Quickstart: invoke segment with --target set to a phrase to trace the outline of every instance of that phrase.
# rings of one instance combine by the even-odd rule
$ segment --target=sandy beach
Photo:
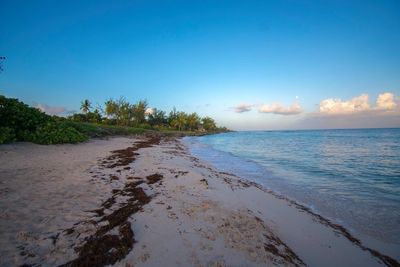
[[[42,146],[29,143],[18,143],[0,146],[0,266],[191,266],[399,266],[399,262],[365,246],[341,226],[333,224],[304,207],[248,181],[239,179],[235,174],[222,172],[192,156],[179,138],[154,136],[139,136],[130,138],[117,137],[106,140],[94,139],[79,145],[60,145]]]

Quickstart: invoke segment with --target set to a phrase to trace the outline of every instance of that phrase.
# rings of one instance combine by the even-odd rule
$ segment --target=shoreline
[[[136,137],[135,139],[123,138],[113,138],[108,141],[92,141],[78,145],[60,145],[50,148],[42,147],[43,151],[50,150],[57,154],[57,147],[72,147],[68,153],[74,154],[79,147],[94,150],[93,145],[97,150],[82,169],[86,168],[77,185],[96,186],[96,190],[82,189],[89,199],[90,194],[97,195],[96,199],[75,213],[79,215],[66,224],[60,224],[62,229],[46,235],[46,246],[25,232],[25,236],[15,229],[14,233],[0,232],[2,241],[7,238],[14,241],[13,245],[26,242],[23,256],[20,251],[9,248],[1,253],[7,257],[18,251],[20,256],[13,255],[18,265],[36,263],[69,266],[86,266],[88,258],[98,266],[109,264],[120,266],[152,266],[162,264],[166,266],[242,266],[258,266],[267,264],[291,266],[353,266],[359,264],[366,266],[400,266],[397,261],[374,250],[365,247],[343,227],[333,223],[303,206],[255,183],[215,169],[191,155],[181,141],[173,137]],[[17,144],[8,147],[16,147],[14,157],[18,158],[18,148],[27,146],[34,150],[35,145]],[[28,168],[24,170],[19,165],[17,176],[33,170]],[[0,221],[2,227],[9,223],[2,214]],[[11,262],[0,258],[0,266]],[[18,241],[12,234],[22,237],[24,242]],[[4,185],[0,184],[1,192],[5,194]],[[45,220],[48,214],[44,213],[40,219]],[[103,146],[106,142],[110,145],[106,150]],[[38,176],[42,177],[47,175],[39,172]],[[5,157],[0,157],[1,162],[5,161]],[[12,165],[7,171],[12,172]],[[28,207],[26,212],[32,212]]]
[[[348,208],[342,204],[334,204],[336,199],[331,196],[328,201],[322,194],[317,197],[310,188],[321,186],[322,184],[318,184],[319,181],[297,184],[281,174],[271,172],[274,168],[280,170],[279,168],[286,170],[285,161],[277,165],[277,161],[269,155],[269,159],[273,162],[269,168],[264,167],[269,165],[261,160],[257,162],[257,158],[248,155],[245,153],[256,147],[235,149],[237,147],[228,147],[225,149],[223,145],[225,138],[207,139],[187,137],[182,139],[185,144],[193,155],[203,160],[214,167],[228,173],[235,173],[238,179],[242,179],[259,186],[269,192],[274,194],[278,197],[284,197],[289,201],[309,210],[313,214],[321,217],[332,224],[343,228],[362,243],[366,247],[376,250],[393,258],[400,262],[400,245],[394,235],[396,227],[391,227],[397,220],[396,216],[387,217],[375,216],[374,220],[369,220],[371,213],[362,213],[368,209],[362,206],[359,212],[351,213],[356,209],[351,206]],[[304,179],[306,175],[296,177],[296,173],[292,171],[288,177],[295,179],[297,178]],[[235,138],[227,138],[228,144],[234,142]],[[385,210],[387,214],[386,206],[382,205],[380,210]],[[306,159],[303,159],[304,164],[309,164]],[[390,223],[386,223],[383,218],[387,218]],[[286,178],[289,183],[284,183]],[[338,212],[333,208],[339,208]],[[357,196],[356,190],[353,194]],[[393,235],[388,235],[391,231]],[[301,185],[302,189],[298,189]],[[346,203],[350,205],[353,203]],[[294,183],[297,187],[293,186]]]
[[[221,172],[236,178],[242,180],[243,183],[254,186],[267,193],[272,195],[277,198],[287,201],[289,205],[294,205],[296,208],[305,212],[316,219],[319,223],[323,224],[331,228],[339,233],[345,237],[351,242],[362,249],[369,252],[374,256],[378,258],[388,266],[397,266],[400,264],[395,259],[378,251],[378,250],[373,249],[362,243],[362,241],[354,235],[344,226],[340,224],[335,222],[331,219],[325,217],[304,204],[299,203],[295,200],[281,194],[271,189],[265,187],[258,183],[247,180],[246,179],[227,172]]]
[[[389,256],[382,253],[375,249],[373,249],[362,243],[361,239],[352,234],[347,228],[339,223],[334,222],[334,220],[326,217],[313,210],[312,208],[293,199],[289,197],[277,192],[258,183],[225,171],[219,171],[220,174],[222,174],[234,177],[241,183],[245,186],[253,186],[267,193],[272,195],[278,199],[284,200],[290,205],[294,205],[298,209],[307,213],[314,218],[320,223],[325,225],[333,229],[345,237],[351,242],[362,249],[362,250],[367,251],[379,259],[388,266],[399,266],[399,262],[395,259]],[[189,149],[187,145],[185,142],[185,146]]]

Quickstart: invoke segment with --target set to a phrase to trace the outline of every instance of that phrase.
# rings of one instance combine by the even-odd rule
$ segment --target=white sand
[[[119,266],[293,266],[383,266],[380,260],[351,242],[339,232],[323,224],[319,220],[290,203],[252,185],[245,184],[232,175],[221,173],[188,154],[186,148],[177,140],[164,141],[161,145],[139,150],[140,156],[129,166],[133,169],[116,172],[120,168],[106,169],[100,166],[101,159],[107,156],[109,151],[129,146],[134,140],[123,138],[115,138],[108,141],[97,140],[78,145],[39,146],[25,143],[0,146],[0,256],[0,266],[6,266],[27,263],[38,263],[49,266],[65,263],[78,257],[73,248],[85,243],[84,238],[93,234],[100,225],[89,222],[94,219],[94,213],[85,211],[97,209],[101,203],[112,195],[112,189],[120,189],[128,182],[127,177],[144,177],[157,173],[162,174],[164,178],[160,183],[140,185],[152,199],[142,210],[129,218],[136,242],[127,256],[114,265]],[[109,182],[109,174],[117,175],[119,179]],[[65,230],[74,227],[74,234],[68,235]],[[124,201],[119,199],[113,207]],[[50,237],[58,234],[56,240]],[[104,212],[109,215],[112,209]],[[26,255],[20,255],[23,250]]]
[[[20,143],[0,146],[0,266],[14,266],[29,262],[45,262],[50,265],[63,263],[65,259],[74,255],[74,251],[70,247],[68,242],[58,243],[55,250],[52,237],[64,229],[72,227],[74,223],[88,219],[93,215],[85,211],[97,208],[101,200],[109,196],[111,189],[106,183],[94,183],[89,172],[97,170],[97,161],[109,154],[111,150],[123,148],[132,144],[132,140],[125,138],[115,138],[108,140],[92,140],[83,144],[75,145],[60,145],[44,146],[27,143]],[[19,253],[26,253],[28,261]],[[29,253],[36,256],[29,258]],[[87,223],[86,228],[93,227]],[[82,232],[88,229],[82,228]]]

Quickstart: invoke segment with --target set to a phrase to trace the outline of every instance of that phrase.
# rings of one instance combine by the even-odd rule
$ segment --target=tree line
[[[128,126],[146,128],[150,128],[164,130],[168,129],[182,131],[205,131],[209,132],[218,131],[227,131],[226,127],[218,127],[214,119],[208,117],[201,117],[196,113],[187,113],[182,111],[178,111],[174,108],[168,114],[164,111],[156,108],[150,108],[146,100],[141,100],[133,104],[128,102],[123,96],[118,99],[113,99],[111,98],[105,101],[104,106],[98,106],[93,108],[92,103],[87,99],[81,102],[81,109],[82,113],[78,113],[68,117],[68,119],[78,122],[88,122],[105,124],[109,125]]]

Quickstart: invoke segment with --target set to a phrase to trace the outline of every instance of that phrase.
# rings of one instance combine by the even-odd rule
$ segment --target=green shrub
[[[64,123],[56,122],[50,122],[45,124],[38,127],[35,132],[31,134],[31,141],[35,143],[42,144],[50,144],[71,143],[75,143],[82,142],[88,139],[88,137],[78,131],[74,128],[69,126]]]
[[[149,124],[145,123],[140,123],[142,124],[139,124],[135,127],[149,130],[152,130],[153,128],[154,127]]]
[[[105,136],[110,135],[104,128],[97,124],[91,123],[78,122],[66,121],[67,125],[88,136],[93,137],[101,137]]]
[[[52,118],[39,110],[31,107],[21,102],[16,99],[10,99],[0,95],[0,127],[6,127],[10,128],[14,130],[16,140],[27,141],[30,141],[25,139],[27,133],[34,132],[37,126],[47,122]]]
[[[74,128],[80,132],[85,134],[91,137],[101,137],[115,135],[123,135],[140,134],[145,132],[146,130],[142,128],[139,128],[124,126],[108,125],[92,123],[77,122],[67,121],[67,125]]]
[[[0,144],[2,143],[16,141],[28,141],[40,144],[74,143],[75,143],[87,140],[87,136],[76,129],[67,125],[65,121],[61,118],[56,117],[52,117],[35,108],[29,106],[15,99],[7,98],[0,95]]]
[[[13,129],[8,127],[0,127],[0,144],[8,143],[11,142],[15,140],[15,134]]]
[[[86,122],[97,123],[101,123],[102,119],[101,115],[97,109],[93,112],[89,112],[85,114],[74,114],[68,117],[69,120],[75,122]]]

